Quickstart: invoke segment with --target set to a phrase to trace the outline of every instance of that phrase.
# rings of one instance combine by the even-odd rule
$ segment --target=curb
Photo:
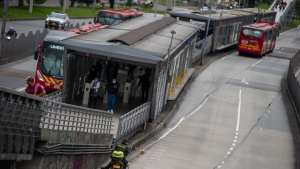
[[[146,133],[137,140],[132,142],[133,143],[129,145],[133,147],[138,147],[145,143],[149,140],[157,135],[167,127],[167,126],[170,122],[173,116],[177,111],[178,110],[174,107],[180,106],[183,100],[183,98],[182,96],[187,92],[184,92],[190,88],[188,87],[192,84],[190,82],[194,81],[195,79],[199,74],[201,72],[204,70],[215,61],[231,53],[235,52],[235,50],[230,50],[232,51],[221,53],[222,54],[215,56],[211,56],[216,58],[211,59],[208,63],[207,63],[201,67],[195,70],[195,71],[192,75],[188,80],[183,88],[181,92],[175,101],[171,101],[170,105],[166,104],[167,109],[162,112],[156,121],[161,122],[155,128],[150,131]],[[174,108],[176,110],[171,110]],[[137,153],[136,151],[134,154]]]
[[[47,18],[45,17],[41,17],[37,18],[7,18],[6,21],[23,21],[38,20],[44,20]],[[71,19],[86,19],[90,18],[93,19],[93,16],[89,16],[91,17],[68,17]],[[3,19],[0,19],[1,22]]]

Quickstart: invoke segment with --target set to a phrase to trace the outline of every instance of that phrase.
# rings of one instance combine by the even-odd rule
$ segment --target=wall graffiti
[[[72,141],[71,136],[68,135],[64,133],[65,134],[62,134],[60,138],[58,138],[51,142],[54,143],[72,143]]]
[[[82,167],[84,155],[76,155],[74,156],[73,169],[82,169]]]

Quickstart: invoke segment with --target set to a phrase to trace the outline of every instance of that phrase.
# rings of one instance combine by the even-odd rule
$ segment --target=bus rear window
[[[262,36],[263,32],[264,31],[255,29],[247,28],[243,28],[242,33],[244,38],[246,39],[259,40]]]

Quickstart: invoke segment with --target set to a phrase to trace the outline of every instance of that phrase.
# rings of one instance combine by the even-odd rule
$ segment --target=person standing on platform
[[[106,92],[108,92],[108,112],[112,112],[113,114],[113,110],[115,103],[116,99],[120,84],[119,86],[119,84],[116,80],[116,78],[115,78],[111,81],[109,81],[106,85]]]
[[[92,70],[91,68],[87,75],[87,82],[90,82],[96,78],[97,74],[96,68],[95,65],[92,65]]]
[[[95,81],[94,79],[91,83],[89,99],[88,107],[91,108],[94,108],[95,109],[97,98],[98,94],[98,90],[100,86],[100,81],[99,83],[98,78],[96,75]],[[93,107],[92,106],[93,103]]]
[[[111,81],[110,76],[110,70],[112,69],[113,65],[114,64],[110,61],[108,61],[108,63],[106,65],[105,69],[107,78],[107,82]]]
[[[101,77],[102,68],[101,61],[102,60],[98,59],[96,65],[97,76],[100,77]]]
[[[150,71],[149,69],[145,69],[145,73],[142,75],[138,84],[139,88],[142,83],[142,103],[146,102],[148,101],[148,97],[150,85],[151,80],[150,82],[150,80],[151,76]]]
[[[129,65],[128,76],[129,77],[132,79],[133,79],[133,75],[134,69],[137,67],[133,65]]]

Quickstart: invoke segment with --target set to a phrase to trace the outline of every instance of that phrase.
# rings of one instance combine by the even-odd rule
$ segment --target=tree
[[[18,0],[18,6],[24,6],[24,0]]]
[[[300,16],[300,1],[297,1],[295,7],[296,13],[295,11],[296,18],[299,18]]]

